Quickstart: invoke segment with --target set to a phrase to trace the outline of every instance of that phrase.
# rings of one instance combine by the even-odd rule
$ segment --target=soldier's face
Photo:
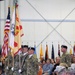
[[[34,51],[33,50],[29,50],[28,53],[29,55],[34,53]]]
[[[63,52],[66,52],[66,49],[65,48],[61,48],[62,53]]]
[[[23,48],[22,52],[24,53],[28,51],[28,48]]]

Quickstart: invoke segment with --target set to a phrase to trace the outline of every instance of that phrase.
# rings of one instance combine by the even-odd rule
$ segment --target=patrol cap
[[[66,48],[67,50],[67,46],[65,45],[61,45],[61,48]]]
[[[28,50],[31,50],[35,51],[35,48],[33,47],[29,47]]]

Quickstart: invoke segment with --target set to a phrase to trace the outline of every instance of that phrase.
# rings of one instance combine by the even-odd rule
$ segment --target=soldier
[[[71,65],[71,57],[67,52],[67,46],[63,45],[61,46],[61,50],[63,53],[61,57],[60,63],[66,63],[69,68]]]
[[[21,49],[14,57],[13,64],[11,69],[13,73],[13,75],[19,75],[21,74],[17,71],[21,68],[20,64],[21,66],[21,60],[20,60],[23,47],[23,46],[22,44]]]
[[[18,73],[19,67],[19,55],[18,54],[14,56],[14,64],[12,68],[11,69],[13,73],[13,75],[19,75],[19,71]]]
[[[26,68],[25,70],[26,66],[26,60],[28,57],[28,45],[23,45],[22,48],[21,61],[21,67],[20,65],[21,68],[17,71],[22,75],[27,75],[26,72]]]
[[[12,62],[13,58],[11,54],[11,49],[8,53],[8,55],[5,60],[5,69],[6,75],[12,75],[13,74],[11,70],[12,66]]]
[[[31,47],[30,47],[28,51],[29,57],[26,61],[26,67],[25,67],[27,70],[26,75],[37,75],[38,73],[38,60],[34,55],[35,48]]]

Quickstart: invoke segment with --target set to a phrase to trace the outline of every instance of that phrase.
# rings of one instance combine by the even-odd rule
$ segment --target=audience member
[[[72,59],[73,63],[71,65],[72,68],[75,69],[75,57],[73,57],[73,61]]]
[[[49,59],[47,59],[46,63],[43,67],[43,75],[51,75],[53,67],[53,64],[51,64],[51,60]]]
[[[55,70],[58,65],[59,67],[60,61],[60,57],[56,57],[56,61],[54,66],[52,70],[52,74],[55,75],[54,69]]]
[[[38,75],[42,75],[43,72],[42,67],[42,63],[40,61],[38,65],[39,67]]]
[[[44,64],[45,66],[46,62],[44,59],[40,62],[42,63],[42,68]]]
[[[55,60],[53,59],[51,59],[51,63],[54,65],[55,64]]]

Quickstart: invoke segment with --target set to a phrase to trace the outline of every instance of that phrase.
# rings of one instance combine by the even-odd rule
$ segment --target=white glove
[[[8,70],[9,69],[7,65],[6,69]]]
[[[14,71],[14,67],[12,67],[11,70]]]
[[[20,73],[23,71],[20,69],[17,71]]]

